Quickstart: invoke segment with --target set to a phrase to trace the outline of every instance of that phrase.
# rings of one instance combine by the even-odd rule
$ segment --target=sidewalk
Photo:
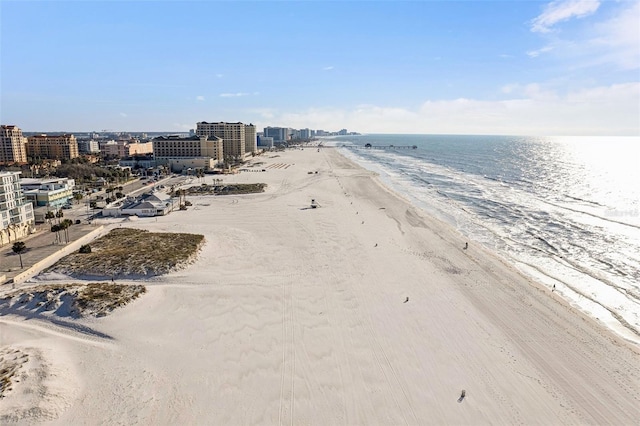
[[[39,231],[25,238],[18,239],[26,244],[27,249],[22,255],[23,268],[20,267],[20,257],[12,252],[13,241],[0,248],[0,277],[5,274],[5,279],[0,285],[10,282],[15,276],[38,262],[56,252],[67,244],[62,244],[54,245],[55,234],[50,231],[50,225],[41,223],[38,227]],[[70,241],[75,241],[96,229],[98,225],[81,224],[75,225],[68,227]]]

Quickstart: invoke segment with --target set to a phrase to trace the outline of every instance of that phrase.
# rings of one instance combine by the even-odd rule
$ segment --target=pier
[[[408,149],[418,149],[417,145],[375,145],[367,144],[363,146],[346,145],[332,146],[317,145],[318,148],[331,148],[342,147],[352,149],[362,149],[385,150]]]
[[[351,146],[348,148],[361,149],[369,149],[382,150],[393,149],[391,150],[400,149],[417,149],[417,145],[372,145],[367,143],[366,145],[362,146]]]

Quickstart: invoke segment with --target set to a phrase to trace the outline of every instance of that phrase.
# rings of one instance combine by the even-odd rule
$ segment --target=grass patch
[[[58,272],[73,276],[97,276],[109,278],[115,277],[120,278],[131,276],[153,276],[163,274],[182,267],[189,263],[195,256],[204,243],[204,236],[196,234],[176,233],[152,233],[148,231],[130,228],[118,228],[101,238],[91,243],[91,253],[83,253],[77,252],[65,257],[52,266],[49,271]]]
[[[80,312],[96,312],[96,316],[101,316],[117,308],[125,305],[130,301],[136,298],[147,291],[143,285],[122,285],[111,283],[90,283],[80,289],[76,297],[75,302]]]
[[[123,306],[146,292],[146,287],[142,285],[125,285],[106,282],[108,283],[96,283],[80,284],[76,283],[60,284],[46,284],[13,291],[0,299],[0,314],[3,309],[17,310],[39,314],[52,313],[60,317],[71,317],[76,318],[88,316],[101,317],[106,315],[115,309]]]
[[[193,186],[185,189],[187,195],[231,195],[255,193],[259,193],[264,192],[267,185],[264,183],[253,183],[251,184],[239,184],[217,185],[213,185],[203,184],[199,186]],[[173,195],[177,197],[179,195]]]

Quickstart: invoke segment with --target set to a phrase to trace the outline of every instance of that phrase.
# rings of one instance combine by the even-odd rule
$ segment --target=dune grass
[[[73,276],[97,276],[109,278],[140,277],[160,275],[185,266],[193,259],[204,242],[204,236],[196,234],[176,233],[154,233],[144,230],[129,228],[118,228],[101,238],[91,243],[91,253],[83,253],[77,252],[67,256],[51,267],[49,271],[58,272]]]
[[[76,318],[88,316],[101,317],[106,315],[115,309],[123,306],[146,292],[146,287],[142,285],[126,285],[107,282],[97,282],[84,284],[78,283],[45,284],[16,290],[0,298],[0,314],[5,310],[17,310],[34,314],[53,314],[60,317],[69,317]]]

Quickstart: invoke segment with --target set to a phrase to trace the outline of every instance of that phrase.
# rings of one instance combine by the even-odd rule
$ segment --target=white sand
[[[39,402],[20,394],[20,382],[0,403],[0,416],[11,410],[29,410],[37,402],[48,415],[34,415],[23,422],[53,419],[56,424],[413,424],[637,424],[640,417],[640,357],[637,347],[626,343],[473,243],[463,251],[464,240],[452,229],[423,215],[379,185],[372,174],[350,163],[332,149],[307,149],[257,157],[267,172],[243,173],[224,180],[269,183],[267,193],[240,196],[188,197],[194,207],[160,218],[125,223],[148,230],[202,233],[208,240],[197,262],[188,269],[149,281],[147,294],[105,318],[78,321],[97,335],[10,315],[0,316],[0,347],[27,347],[39,353],[52,374]],[[313,197],[322,207],[308,208]],[[463,388],[467,397],[458,401]]]

